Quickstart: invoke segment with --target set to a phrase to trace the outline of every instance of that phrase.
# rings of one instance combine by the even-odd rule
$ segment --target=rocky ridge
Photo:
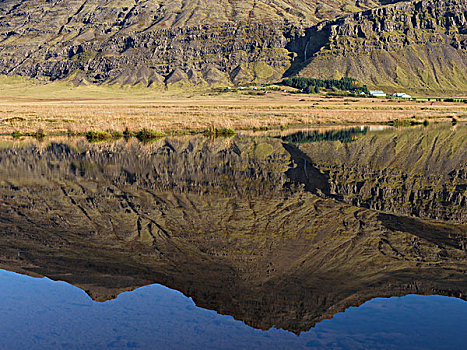
[[[467,2],[463,0],[422,0],[424,1],[403,2],[365,11],[336,20],[323,23],[311,29],[307,35],[309,42],[309,59],[300,71],[301,76],[314,75],[318,77],[341,76],[351,76],[373,85],[393,87],[402,86],[414,89],[431,90],[447,89],[453,91],[465,91],[467,84]]]
[[[318,4],[301,0],[299,7],[294,1],[191,1],[170,2],[158,1],[138,1],[120,2],[112,0],[103,2],[94,0],[79,1],[71,0],[46,2],[8,0],[0,4],[0,51],[1,73],[52,79],[69,78],[76,83],[86,82],[154,85],[161,84],[206,84],[258,81],[278,79],[290,64],[291,54],[284,49],[288,37],[302,31],[302,27],[358,9],[376,6],[372,1],[358,2],[336,0]]]
[[[58,1],[45,4],[29,1],[8,0],[0,4],[0,74],[19,75],[49,80],[66,79],[76,84],[103,83],[177,88],[196,85],[224,86],[233,84],[260,83],[277,81],[285,75],[296,74],[327,78],[351,76],[371,85],[403,86],[428,90],[455,89],[462,91],[466,87],[465,34],[465,0],[402,2],[381,7],[379,2],[329,1],[321,3],[301,1],[299,5],[291,1],[272,2],[258,0],[252,1],[160,2],[140,1],[136,2]]]

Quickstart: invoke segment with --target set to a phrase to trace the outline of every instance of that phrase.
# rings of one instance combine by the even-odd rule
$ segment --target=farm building
[[[378,97],[386,97],[387,95],[383,91],[377,90],[375,90],[371,91],[370,89],[369,93],[371,96]]]
[[[404,98],[410,99],[411,97],[411,96],[405,93],[395,93],[391,96],[395,97]]]

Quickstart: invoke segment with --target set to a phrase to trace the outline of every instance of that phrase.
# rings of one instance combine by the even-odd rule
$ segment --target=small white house
[[[386,97],[387,95],[383,91],[377,90],[371,90],[373,91],[369,91],[369,93],[371,96],[378,97]]]
[[[411,97],[411,96],[405,93],[395,93],[391,96],[395,97],[404,98],[410,99]]]

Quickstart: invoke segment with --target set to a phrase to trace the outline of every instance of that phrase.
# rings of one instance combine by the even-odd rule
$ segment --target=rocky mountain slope
[[[359,8],[353,0],[336,0],[319,3],[312,1],[217,0],[213,1],[192,0],[178,1],[99,1],[95,0],[35,1],[8,0],[0,2],[0,51],[1,73],[61,79],[71,76],[75,82],[118,82],[123,84],[192,83],[226,83],[255,80],[278,79],[290,63],[290,53],[284,48],[289,38],[295,36],[305,27],[323,20],[364,8],[374,7],[377,3],[357,1]]]
[[[412,3],[399,3],[382,7],[379,1],[329,0],[321,2],[302,0],[266,1],[262,0],[208,1],[187,0],[178,2],[148,1],[85,0],[41,1],[8,0],[0,2],[0,73],[48,79],[67,79],[77,84],[98,83],[139,84],[144,86],[223,85],[276,81],[286,75],[298,73],[309,76],[330,78],[345,75],[353,76],[371,85],[408,86],[427,90],[456,89],[463,91],[466,87],[465,28],[466,0],[424,0]]]
[[[255,327],[266,329],[274,326],[300,332],[337,312],[377,296],[405,295],[409,293],[450,295],[465,298],[467,287],[465,278],[467,233],[465,226],[453,220],[433,221],[388,214],[343,203],[327,194],[331,189],[326,176],[309,163],[303,164],[303,155],[291,152],[279,140],[237,136],[231,139],[209,139],[202,137],[167,138],[148,145],[122,141],[114,143],[91,145],[83,141],[57,140],[53,142],[4,144],[0,150],[0,267],[18,272],[66,281],[80,287],[96,300],[108,300],[121,292],[152,283],[161,283],[191,296],[197,304],[240,319]]]
[[[366,82],[371,85],[393,89],[399,86],[428,91],[433,90],[467,91],[467,2],[463,0],[423,0],[425,1],[403,2],[362,12],[334,21],[323,23],[308,32],[309,48],[308,59],[301,68],[300,74],[305,76],[330,77],[351,76]]]

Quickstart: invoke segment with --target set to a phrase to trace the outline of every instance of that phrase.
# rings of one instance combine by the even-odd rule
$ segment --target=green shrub
[[[138,132],[137,131],[136,137],[139,141],[144,142],[145,142],[156,139],[166,136],[165,134],[151,129],[150,129],[145,128]]]
[[[425,126],[429,125],[429,124],[428,120],[424,120],[423,122],[413,117],[414,118],[406,119],[401,119],[390,121],[386,124],[388,124],[395,127],[405,127],[412,126],[421,125],[423,124]]]
[[[110,133],[103,131],[90,131],[85,135],[87,140],[90,142],[99,142],[107,140],[112,138],[112,136]]]
[[[117,139],[119,139],[124,137],[124,133],[120,131],[111,131],[112,138]]]
[[[210,129],[205,131],[204,134],[209,136],[213,136],[217,137],[222,136],[231,136],[235,135],[236,131],[232,129],[228,128],[213,128],[215,129]]]
[[[135,134],[135,133],[129,130],[127,126],[123,132],[123,137],[126,139],[128,139],[136,135]]]
[[[22,133],[16,130],[14,132],[13,130],[12,137],[14,138],[18,138],[22,136]]]
[[[45,139],[44,138],[46,135],[43,129],[39,128],[36,132],[32,134],[32,136],[39,140]]]

